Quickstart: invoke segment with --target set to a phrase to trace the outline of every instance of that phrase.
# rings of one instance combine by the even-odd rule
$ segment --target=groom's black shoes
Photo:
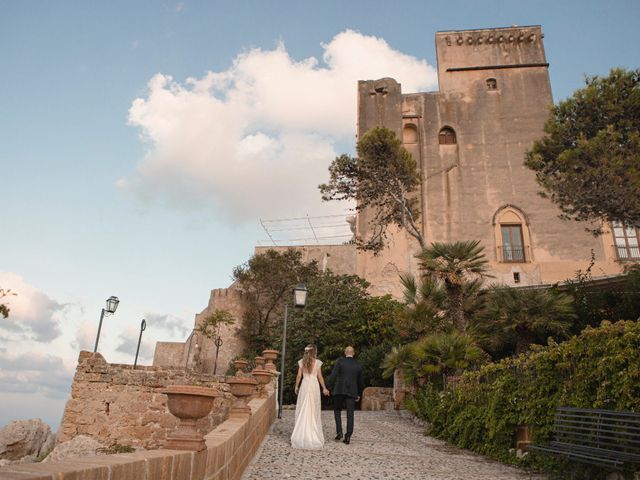
[[[334,440],[336,441],[340,441],[342,439],[343,435],[342,433],[338,433],[335,438]]]
[[[348,444],[346,445],[350,444],[350,436],[348,435],[347,434],[344,438],[343,443]]]

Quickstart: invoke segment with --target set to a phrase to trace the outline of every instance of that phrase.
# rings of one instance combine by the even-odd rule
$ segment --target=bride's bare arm
[[[326,388],[324,380],[322,373],[320,369],[318,369],[317,377],[320,384],[323,390],[323,394],[327,396],[329,395],[330,391]]]
[[[297,396],[299,390],[299,386],[302,376],[302,369],[303,368],[299,367],[295,383],[294,391]]]

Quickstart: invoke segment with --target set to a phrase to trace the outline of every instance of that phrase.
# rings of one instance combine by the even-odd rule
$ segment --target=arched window
[[[505,205],[499,209],[494,215],[493,220],[497,249],[498,262],[513,263],[523,263],[531,261],[530,244],[530,238],[527,219],[524,213],[517,207],[510,205]]]
[[[455,131],[449,127],[443,127],[439,133],[439,145],[451,145],[457,143]]]
[[[412,124],[406,124],[403,129],[403,143],[408,144],[413,144],[418,143],[418,134],[416,126]]]
[[[486,81],[487,89],[490,90],[496,90],[497,88],[497,80],[494,78],[488,78]]]

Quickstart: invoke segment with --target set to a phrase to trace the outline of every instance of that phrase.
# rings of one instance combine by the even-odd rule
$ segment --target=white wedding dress
[[[321,449],[324,444],[324,438],[322,429],[321,414],[321,395],[319,382],[317,376],[322,364],[320,360],[316,359],[311,373],[306,372],[303,368],[303,377],[299,389],[296,406],[295,415],[295,424],[291,438],[291,444],[293,448],[306,449]],[[299,360],[298,365],[302,369],[302,360]]]

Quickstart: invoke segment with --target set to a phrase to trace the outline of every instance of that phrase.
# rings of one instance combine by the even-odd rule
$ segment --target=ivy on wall
[[[528,464],[546,470],[564,471],[580,469],[586,479],[597,474],[593,467],[570,465],[550,457],[538,455],[519,459],[514,455],[515,433],[518,425],[529,425],[534,443],[543,444],[552,439],[553,417],[557,406],[568,406],[640,412],[640,322],[620,321],[616,323],[604,322],[597,328],[588,327],[580,335],[560,344],[551,341],[548,347],[533,346],[530,352],[483,366],[479,370],[465,373],[460,380],[456,389],[441,391],[431,385],[424,387],[410,400],[408,406],[419,417],[429,423],[429,434],[446,440],[458,446],[510,463]]]

